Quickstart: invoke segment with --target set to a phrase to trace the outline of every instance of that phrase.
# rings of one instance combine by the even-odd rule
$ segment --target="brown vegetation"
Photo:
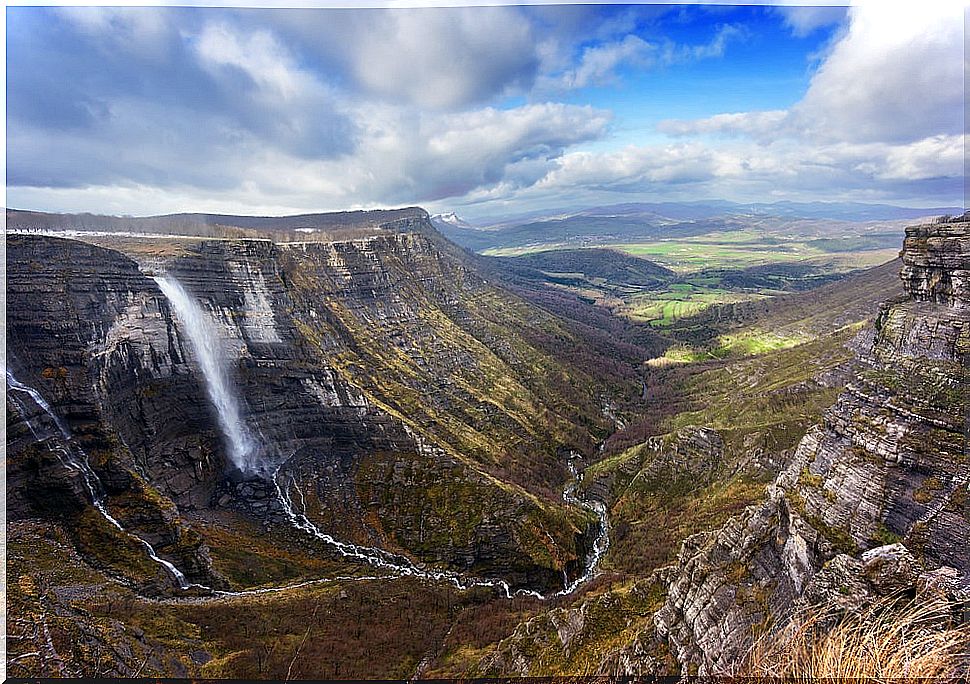
[[[970,667],[970,626],[954,624],[950,604],[942,600],[921,598],[901,605],[895,599],[885,599],[835,622],[831,612],[822,609],[801,614],[779,633],[767,635],[758,641],[734,674],[742,677],[887,681],[947,680],[966,676]]]

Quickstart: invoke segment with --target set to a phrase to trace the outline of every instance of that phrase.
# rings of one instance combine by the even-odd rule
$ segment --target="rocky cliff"
[[[966,272],[970,242],[970,218],[909,228],[897,271],[906,293],[883,304],[868,327],[851,326],[817,342],[701,375],[694,390],[711,393],[717,406],[679,416],[668,434],[654,437],[586,469],[587,486],[611,506],[612,551],[601,567],[615,573],[607,586],[592,588],[576,602],[523,620],[475,662],[470,671],[482,675],[552,676],[592,672],[611,675],[730,674],[737,671],[752,645],[782,629],[802,608],[830,610],[833,618],[886,597],[933,592],[949,602],[956,620],[966,620],[970,596],[970,495],[970,455],[967,451],[967,359],[970,319],[967,315]],[[718,508],[743,499],[758,501],[719,525],[709,524]],[[664,549],[682,539],[677,555],[656,570]],[[819,424],[802,420],[812,413],[823,416]],[[685,535],[692,524],[708,531]],[[810,318],[818,318],[814,301],[809,304]],[[778,307],[783,320],[794,312]],[[831,293],[849,300],[851,291]]]
[[[970,249],[970,217],[907,229],[901,274],[908,297],[884,304],[873,326],[856,339],[859,358],[854,377],[818,426],[804,436],[790,464],[768,490],[767,502],[749,509],[716,532],[697,534],[684,542],[678,563],[659,572],[668,596],[655,617],[655,639],[668,647],[685,671],[709,674],[728,671],[759,635],[783,625],[797,605],[812,601],[832,606],[864,603],[868,596],[915,590],[929,583],[947,593],[956,604],[970,598],[970,553],[965,542],[970,536],[970,455],[967,450],[967,355],[970,350],[967,278]],[[647,671],[656,664],[647,658],[630,666]]]
[[[887,301],[864,329],[873,312],[844,313],[852,291],[776,311],[759,322],[836,321],[816,341],[746,359],[708,362],[662,377],[679,407],[653,436],[612,452],[594,447],[619,421],[608,409],[640,395],[631,362],[644,347],[580,335],[582,327],[539,309],[494,283],[498,273],[436,235],[418,209],[350,224],[339,216],[340,235],[299,241],[255,237],[85,236],[85,242],[40,235],[7,236],[7,427],[12,656],[25,674],[285,677],[306,644],[305,676],[415,676],[722,673],[731,671],[756,639],[780,629],[803,605],[852,610],[882,596],[935,591],[964,612],[970,583],[966,373],[970,331],[967,277],[968,217],[913,228],[906,233],[901,273],[906,295]],[[585,466],[579,491],[609,505],[611,533],[599,576],[568,596],[506,598],[497,586],[555,591],[578,576],[598,528],[596,516],[571,497],[569,464]],[[218,352],[255,468],[240,467],[205,364],[207,351]],[[200,349],[169,281],[178,282],[207,320],[209,347]],[[491,581],[465,592],[455,574]],[[889,265],[870,278],[867,303]]]
[[[106,508],[123,529],[150,543],[192,581],[215,587],[269,579],[250,576],[235,547],[250,543],[227,532],[262,526],[284,546],[294,537],[270,473],[312,524],[348,542],[386,549],[421,562],[543,590],[556,587],[579,569],[597,525],[589,511],[563,505],[559,492],[568,475],[560,456],[567,448],[587,451],[610,423],[598,411],[604,386],[579,369],[565,365],[524,336],[523,329],[569,337],[554,319],[483,280],[433,232],[423,211],[367,228],[372,234],[351,240],[284,244],[260,239],[171,239],[101,238],[102,246],[45,236],[8,236],[8,363],[17,382],[36,389],[52,410],[49,416],[27,392],[8,391],[8,497],[11,519],[51,516],[67,521],[83,554],[125,576],[131,560],[115,557],[112,526],[91,513],[92,495],[57,454],[68,448],[88,459]],[[195,350],[181,321],[153,278],[163,274],[176,278],[207,313],[265,469],[262,477],[234,473]],[[308,540],[314,554],[328,555]]]

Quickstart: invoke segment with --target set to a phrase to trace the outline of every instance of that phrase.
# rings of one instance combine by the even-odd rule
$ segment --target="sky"
[[[26,209],[142,215],[189,211],[247,214],[275,214],[417,205],[474,219],[538,210],[625,202],[711,199],[886,202],[914,206],[964,206],[964,3],[873,2],[847,8],[708,5],[561,5],[380,9],[264,9],[233,7],[10,7],[6,8],[7,93],[6,144],[7,206]]]

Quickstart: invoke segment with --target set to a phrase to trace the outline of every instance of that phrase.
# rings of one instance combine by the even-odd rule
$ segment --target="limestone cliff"
[[[708,674],[728,671],[758,635],[782,625],[801,601],[834,602],[841,595],[864,601],[866,595],[916,589],[919,575],[930,573],[946,578],[943,587],[954,601],[967,601],[970,584],[970,496],[970,455],[967,450],[967,355],[970,350],[970,325],[967,269],[970,262],[970,217],[907,228],[901,275],[909,297],[885,303],[872,327],[855,340],[860,353],[855,376],[819,425],[807,432],[790,464],[769,489],[767,502],[730,521],[718,532],[695,535],[684,542],[678,563],[659,572],[667,586],[665,603],[655,616],[656,638],[672,651],[684,671]],[[631,664],[630,670],[651,670],[653,663],[645,660]]]
[[[251,430],[257,435],[263,458],[302,499],[310,521],[350,542],[380,547],[461,572],[506,578],[515,586],[556,587],[580,566],[596,524],[588,511],[563,506],[558,491],[568,476],[558,454],[566,447],[587,451],[608,423],[598,414],[599,386],[580,370],[565,366],[517,332],[530,326],[560,333],[555,320],[471,273],[429,230],[425,213],[368,228],[372,235],[335,242],[277,243],[264,239],[102,240],[111,248],[45,236],[8,236],[8,362],[17,380],[37,389],[68,428],[66,437],[49,426],[41,441],[29,431],[50,421],[28,397],[8,394],[10,517],[66,516],[74,529],[92,498],[55,456],[65,438],[88,456],[112,514],[195,580],[214,587],[226,583],[218,568],[243,581],[225,537],[209,538],[211,520],[250,520],[289,540],[293,534],[267,480],[234,477],[192,345],[152,276],[165,273],[177,278],[213,320]],[[124,563],[108,557],[109,540],[78,534],[83,552],[124,574]],[[69,502],[58,506],[53,492],[68,492]]]

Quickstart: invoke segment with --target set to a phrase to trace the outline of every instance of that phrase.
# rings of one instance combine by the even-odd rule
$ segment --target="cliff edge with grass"
[[[853,378],[819,425],[807,431],[790,464],[769,488],[767,501],[734,518],[717,532],[697,534],[684,541],[677,564],[660,571],[668,595],[655,617],[656,639],[667,647],[686,673],[713,674],[729,671],[762,635],[782,629],[800,606],[825,605],[851,614],[881,597],[931,591],[948,601],[956,618],[964,620],[970,594],[970,522],[967,370],[970,330],[970,215],[907,228],[901,273],[907,297],[884,303],[874,323],[853,341],[859,357]],[[649,657],[631,665],[634,670],[650,669]]]

